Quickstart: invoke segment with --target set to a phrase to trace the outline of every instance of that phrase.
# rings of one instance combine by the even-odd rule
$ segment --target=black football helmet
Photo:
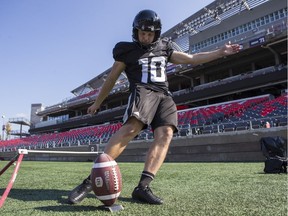
[[[141,10],[135,17],[133,23],[133,30],[132,35],[133,41],[134,41],[139,43],[138,36],[138,31],[139,29],[143,31],[150,31],[155,32],[155,37],[153,41],[153,42],[157,41],[160,37],[161,33],[161,30],[162,26],[160,17],[154,11],[150,10]]]

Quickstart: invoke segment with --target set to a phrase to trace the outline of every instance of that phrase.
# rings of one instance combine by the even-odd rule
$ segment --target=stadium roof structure
[[[21,117],[19,118],[9,118],[9,123],[18,124],[20,125],[20,130],[13,130],[9,133],[11,134],[9,135],[20,136],[20,138],[24,136],[28,136],[30,135],[29,132],[25,131],[22,130],[22,126],[24,125],[26,126],[30,126],[31,124],[29,120],[25,118]]]
[[[79,95],[83,94],[83,90],[84,92],[87,88],[91,90],[101,87],[107,76],[107,75],[111,70],[111,68],[110,68],[103,72],[99,75],[95,77],[81,85],[71,91],[71,93],[75,95],[75,96],[79,96]]]
[[[12,123],[22,125],[30,126],[30,121],[28,119],[21,117],[19,118],[9,118],[9,122]]]

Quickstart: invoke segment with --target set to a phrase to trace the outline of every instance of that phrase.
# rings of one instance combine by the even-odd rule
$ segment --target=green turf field
[[[131,198],[131,192],[138,182],[143,167],[143,163],[119,163],[123,179],[123,189],[117,204],[121,204],[125,208],[116,215],[134,215],[140,216],[145,215],[162,216],[167,215],[180,216],[184,215],[191,216],[201,215],[205,216],[214,215],[247,215],[256,216],[271,215],[276,216],[287,215],[287,175],[281,174],[263,174],[264,163],[165,163],[162,167],[151,186],[155,194],[163,198],[166,204],[159,206],[135,203]],[[101,202],[96,199],[92,193],[80,204],[74,206],[66,204],[67,195],[71,189],[81,182],[83,178],[87,176],[91,169],[93,163],[55,162],[34,162],[22,161],[16,181],[4,205],[0,210],[0,216],[25,215],[73,215],[77,216],[82,215],[111,215],[111,213],[98,210]],[[0,192],[2,196],[15,166],[11,166],[0,178]],[[8,163],[1,161],[0,170]]]

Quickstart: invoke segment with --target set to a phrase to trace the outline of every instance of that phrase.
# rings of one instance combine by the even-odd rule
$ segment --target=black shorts
[[[167,95],[161,92],[158,92],[141,87],[136,87],[134,91],[130,94],[126,110],[123,119],[124,124],[132,115],[145,124],[143,129],[147,128],[150,124],[153,130],[160,126],[169,126],[169,125],[174,127],[174,132],[177,132],[178,119],[177,116],[177,109],[175,103],[170,95]]]

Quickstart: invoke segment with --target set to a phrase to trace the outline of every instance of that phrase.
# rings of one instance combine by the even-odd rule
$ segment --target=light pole
[[[2,122],[3,120],[2,127],[2,140],[4,140],[4,136],[5,126],[5,115],[2,115]]]

